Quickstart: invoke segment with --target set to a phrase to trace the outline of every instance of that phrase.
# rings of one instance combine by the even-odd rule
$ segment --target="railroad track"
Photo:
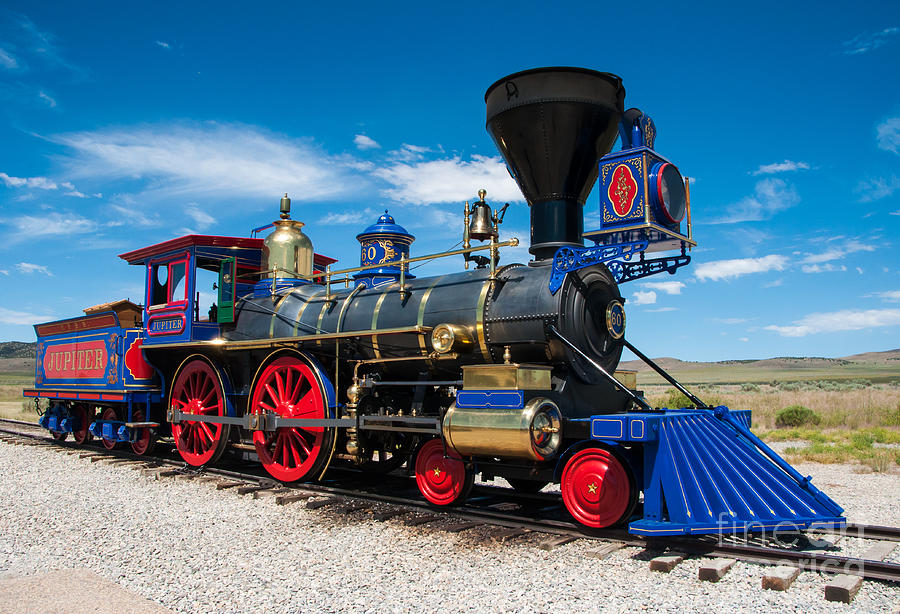
[[[124,450],[110,450],[94,445],[78,446],[72,443],[55,441],[34,423],[0,418],[0,439],[80,452],[95,458],[147,463],[146,469],[164,477],[199,478],[219,478],[223,487],[233,487],[246,494],[271,495],[280,504],[306,501],[308,506],[318,508],[341,504],[345,509],[357,511],[376,504],[384,504],[394,510],[381,515],[384,519],[412,513],[418,514],[408,524],[453,521],[452,530],[462,530],[487,525],[497,527],[504,540],[528,533],[546,534],[548,539],[540,544],[546,549],[580,539],[604,543],[599,552],[607,554],[623,546],[641,547],[649,551],[671,552],[717,558],[725,558],[768,565],[788,565],[802,570],[856,576],[866,579],[900,583],[900,564],[871,559],[841,556],[827,550],[834,544],[817,538],[848,538],[895,542],[900,541],[900,528],[849,523],[844,530],[821,531],[810,535],[791,534],[794,548],[768,538],[664,537],[649,539],[632,535],[621,529],[598,530],[585,527],[567,519],[559,495],[552,493],[525,494],[494,486],[478,485],[465,505],[453,508],[437,508],[421,500],[413,478],[395,474],[379,476],[374,486],[372,475],[349,469],[338,469],[328,472],[335,477],[318,484],[285,485],[275,481],[261,470],[253,471],[239,465],[198,469],[188,466],[174,454],[171,446],[162,446],[154,456],[139,456]]]

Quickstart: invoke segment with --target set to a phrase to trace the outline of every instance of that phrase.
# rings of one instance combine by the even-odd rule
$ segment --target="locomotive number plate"
[[[606,312],[606,323],[609,334],[615,339],[621,339],[624,335],[626,319],[623,304],[619,301],[614,299],[608,306]]]

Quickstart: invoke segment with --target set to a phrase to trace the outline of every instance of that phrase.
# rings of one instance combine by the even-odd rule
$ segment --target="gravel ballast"
[[[503,544],[490,538],[495,529],[485,528],[455,533],[440,532],[441,523],[409,528],[401,517],[377,523],[364,510],[346,515],[329,509],[307,510],[302,503],[278,507],[271,497],[257,500],[206,484],[143,477],[138,470],[95,463],[53,450],[0,443],[0,578],[27,576],[63,569],[84,568],[177,612],[455,612],[459,611],[502,612],[620,611],[885,612],[900,606],[900,586],[866,581],[851,605],[824,601],[823,591],[829,577],[805,571],[786,593],[760,589],[766,567],[739,562],[716,584],[698,581],[699,558],[688,558],[668,575],[650,571],[648,561],[658,554],[625,547],[602,560],[584,556],[599,544],[583,539],[546,552],[536,546],[547,536],[529,535]],[[805,465],[797,468],[846,508],[850,521],[897,526],[900,522],[900,480],[896,473],[860,475],[841,465]]]

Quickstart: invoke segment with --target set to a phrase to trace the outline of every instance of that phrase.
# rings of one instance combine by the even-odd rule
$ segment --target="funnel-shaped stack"
[[[584,202],[597,178],[599,158],[609,152],[617,135],[617,125],[623,110],[625,91],[618,76],[585,69],[555,67],[534,69],[509,75],[493,84],[486,92],[487,128],[499,149],[531,208],[531,252],[538,261],[551,258],[560,246],[582,245]]]

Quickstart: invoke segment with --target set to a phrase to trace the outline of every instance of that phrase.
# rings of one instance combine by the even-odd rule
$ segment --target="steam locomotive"
[[[618,75],[577,68],[540,68],[512,74],[491,85],[486,92],[487,128],[531,208],[530,263],[500,265],[500,252],[518,240],[498,241],[505,209],[494,211],[483,192],[463,213],[463,248],[448,252],[411,257],[412,236],[387,212],[357,236],[361,249],[360,266],[333,271],[334,260],[315,252],[301,222],[291,219],[288,195],[266,239],[189,235],[120,255],[145,270],[145,305],[121,301],[88,309],[83,317],[35,325],[39,345],[35,384],[24,396],[50,400],[40,422],[58,439],[72,438],[81,445],[96,437],[108,448],[126,444],[146,455],[160,438],[172,441],[185,462],[196,467],[217,462],[228,449],[253,455],[274,478],[287,482],[320,479],[330,467],[345,463],[373,473],[407,467],[425,498],[436,506],[463,503],[479,473],[483,479],[504,478],[515,490],[534,491],[559,482],[565,507],[576,521],[594,528],[628,522],[629,531],[644,535],[743,532],[779,526],[798,529],[843,525],[842,509],[751,434],[749,412],[705,405],[626,340],[624,302],[618,284],[687,265],[693,245],[688,184],[675,166],[655,151],[656,126],[645,112],[624,108],[625,91]],[[693,408],[654,408],[636,391],[633,373],[615,371],[624,347],[628,347],[693,400]],[[432,277],[412,276],[409,264],[434,258],[463,256],[461,272]],[[602,227],[584,231],[584,201],[599,180]],[[216,277],[217,301],[209,311],[200,310],[199,292],[204,274]],[[611,151],[618,135],[622,149]]]

